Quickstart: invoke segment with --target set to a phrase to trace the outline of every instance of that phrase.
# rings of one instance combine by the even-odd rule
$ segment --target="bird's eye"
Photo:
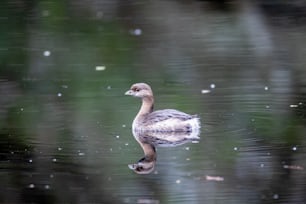
[[[138,92],[141,90],[137,88],[134,88],[133,91]]]

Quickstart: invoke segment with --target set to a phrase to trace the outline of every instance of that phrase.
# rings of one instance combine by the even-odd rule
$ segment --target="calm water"
[[[0,177],[0,203],[260,203],[306,203],[306,177],[306,25],[306,4],[296,0],[286,4],[261,1],[238,1],[216,4],[211,1],[93,1],[14,1],[3,0],[0,4]],[[196,144],[189,143],[175,147],[157,149],[158,155],[155,171],[148,175],[137,175],[126,166],[144,156],[142,150],[131,134],[131,124],[140,106],[140,100],[123,95],[133,83],[142,81],[151,85],[156,96],[155,109],[172,108],[201,116],[202,125],[200,142]]]

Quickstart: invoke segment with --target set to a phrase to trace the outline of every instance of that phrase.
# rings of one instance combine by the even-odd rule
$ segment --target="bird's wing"
[[[170,119],[175,119],[179,120],[184,121],[191,119],[196,116],[194,116],[190,115],[183,112],[172,109],[163,109],[165,110],[161,110],[155,111],[147,115],[145,120],[144,120],[145,125],[149,125]]]

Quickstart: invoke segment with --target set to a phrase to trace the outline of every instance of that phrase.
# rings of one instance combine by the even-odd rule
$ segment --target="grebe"
[[[168,109],[153,111],[154,101],[153,93],[151,87],[145,83],[137,83],[132,85],[130,89],[124,94],[140,98],[142,99],[142,105],[132,124],[132,131],[135,138],[141,146],[144,152],[145,157],[139,160],[137,164],[132,164],[128,166],[138,174],[144,174],[152,172],[154,168],[156,160],[156,152],[155,147],[160,146],[174,146],[188,142],[198,141],[199,139],[200,119],[195,115],[190,115],[180,111],[172,109]]]

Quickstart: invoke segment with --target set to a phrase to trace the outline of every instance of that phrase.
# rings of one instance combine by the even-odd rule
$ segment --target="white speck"
[[[42,16],[46,17],[49,16],[49,11],[48,10],[44,10],[43,12],[42,10]]]
[[[137,36],[143,35],[142,34],[142,30],[140,28],[136,28],[136,29],[130,31],[131,34]]]
[[[127,126],[124,124],[121,126],[124,128]]]
[[[206,89],[202,89],[201,92],[203,94],[207,94],[211,92],[210,90]]]
[[[54,178],[54,175],[52,174],[51,173],[49,177],[51,178]]]
[[[192,143],[199,143],[199,141],[195,140],[193,141],[190,142]]]
[[[111,88],[111,86],[107,86],[107,89],[110,90]]]
[[[51,52],[47,50],[43,52],[43,54],[46,58],[47,57],[51,55]]]
[[[265,85],[264,90],[268,91],[266,90],[269,90],[269,88],[270,87],[266,86]]]
[[[102,18],[103,16],[103,12],[102,11],[98,11],[96,14],[97,19],[98,18]]]
[[[128,146],[129,144],[130,143],[125,143],[125,146]]]
[[[254,120],[256,119],[251,119],[252,122],[256,121]]]
[[[292,148],[293,151],[297,151],[297,147],[295,146],[293,147]]]
[[[57,162],[57,159],[55,158],[52,159],[53,162]]]
[[[31,188],[35,188],[35,185],[33,184],[29,184],[28,187]]]
[[[216,87],[215,84],[210,84],[210,88],[214,89]]]
[[[57,96],[60,97],[62,96],[62,93],[57,93]]]
[[[237,151],[238,149],[238,147],[234,147],[234,151]]]
[[[118,139],[121,137],[118,135],[115,137]]]
[[[63,88],[67,89],[68,87],[68,85],[62,85],[62,89]]]
[[[304,103],[300,102],[299,101],[299,105],[302,105]]]
[[[180,184],[181,182],[182,181],[178,179],[177,181],[176,179],[176,184]]]
[[[104,66],[96,66],[95,69],[97,71],[103,71],[107,68]]]
[[[297,108],[299,106],[296,104],[292,104],[291,103],[290,108]]]
[[[110,149],[111,153],[113,150],[111,147]]]
[[[29,159],[29,163],[32,163],[34,161],[31,159]]]
[[[190,150],[190,147],[185,147],[185,150]]]
[[[273,197],[273,199],[279,199],[279,195],[278,194],[274,194]]]
[[[186,161],[190,161],[190,158],[186,158]]]
[[[206,175],[205,179],[206,177],[206,180],[211,181],[224,181],[224,178],[219,176],[212,176]]]
[[[262,162],[260,165],[261,169],[262,168],[265,166]]]
[[[23,111],[25,109],[21,108],[20,111]]]
[[[78,155],[80,156],[84,156],[86,154],[82,152],[79,152]]]
[[[268,105],[266,105],[266,109],[269,109],[271,107]]]
[[[58,151],[61,151],[63,149],[60,147],[58,147]]]
[[[46,190],[50,189],[50,186],[49,185],[45,185],[44,187]]]

